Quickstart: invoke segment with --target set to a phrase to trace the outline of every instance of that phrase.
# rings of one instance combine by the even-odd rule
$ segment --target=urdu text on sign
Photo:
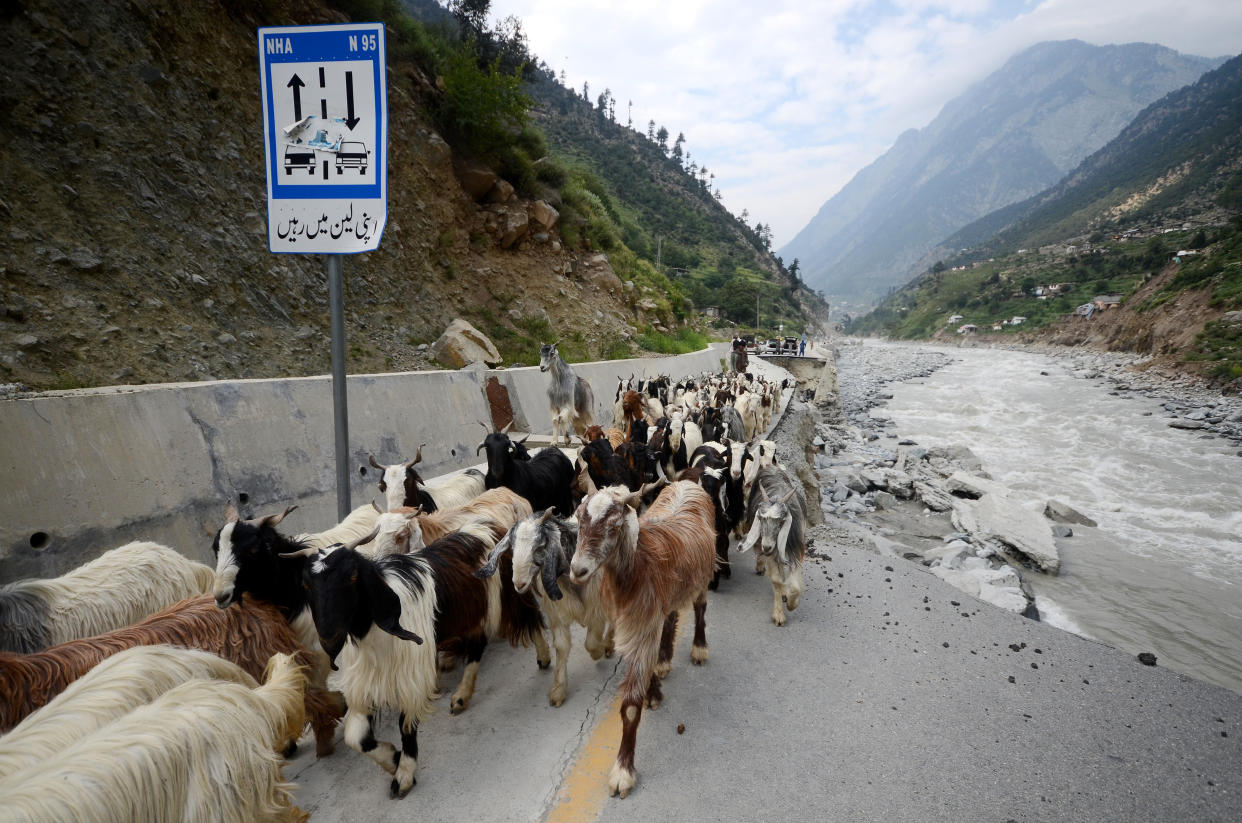
[[[355,253],[377,249],[386,220],[387,117],[384,31],[382,23],[262,28],[258,30],[267,175],[269,248],[276,253]]]

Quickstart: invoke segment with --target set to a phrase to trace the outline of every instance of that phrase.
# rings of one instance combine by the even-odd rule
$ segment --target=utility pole
[[[760,324],[760,295],[757,294],[756,299],[756,333],[758,333]]]

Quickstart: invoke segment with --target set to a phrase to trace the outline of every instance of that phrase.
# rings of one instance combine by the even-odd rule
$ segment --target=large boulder
[[[545,201],[541,200],[536,200],[532,208],[532,219],[542,227],[545,231],[549,231],[555,226],[559,219],[559,212],[552,206]]]
[[[475,362],[481,361],[489,365],[498,365],[502,358],[489,338],[466,321],[459,318],[453,320],[443,333],[431,346],[430,353],[440,363],[450,368],[458,369]]]
[[[499,225],[499,245],[504,249],[508,249],[520,241],[528,233],[530,222],[525,210],[518,209],[508,211],[502,215]]]
[[[458,178],[463,188],[467,194],[477,201],[481,199],[491,191],[499,178],[495,172],[485,166],[477,165],[470,165],[458,170]]]

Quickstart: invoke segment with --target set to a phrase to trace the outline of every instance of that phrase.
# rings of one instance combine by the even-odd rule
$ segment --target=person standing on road
[[[804,356],[807,343],[807,338],[805,332],[803,332],[800,339],[799,344],[798,356]]]

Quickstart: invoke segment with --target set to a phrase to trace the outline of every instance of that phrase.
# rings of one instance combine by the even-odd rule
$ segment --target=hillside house
[[[1015,316],[1009,320],[1010,325],[1019,325],[1025,322],[1027,318],[1023,316]]]
[[[948,321],[949,324],[960,322],[964,319],[962,315],[955,314],[950,317]]]
[[[998,332],[1003,330],[1003,325],[1004,325],[1002,321],[997,321],[992,324],[991,329]]]
[[[973,324],[964,324],[957,329],[957,333],[965,335],[974,334],[977,330],[977,326]]]
[[[708,306],[703,309],[703,314],[707,317],[714,319],[719,319],[721,315],[720,308],[716,306]]]
[[[1096,296],[1092,301],[1096,311],[1103,311],[1111,308],[1115,308],[1119,307],[1122,300],[1121,295],[1104,295],[1100,296]]]
[[[1075,309],[1074,314],[1075,316],[1079,316],[1089,320],[1095,311],[1095,303],[1087,303],[1079,306]]]

